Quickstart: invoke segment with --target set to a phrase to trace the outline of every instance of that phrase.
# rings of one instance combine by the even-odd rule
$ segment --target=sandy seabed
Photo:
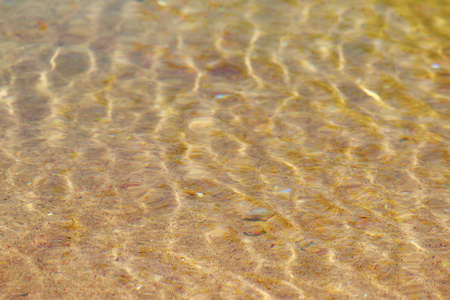
[[[200,0],[114,0],[20,1],[0,0],[0,299],[449,299],[450,156],[449,151],[450,125],[450,6],[443,1],[408,1]]]

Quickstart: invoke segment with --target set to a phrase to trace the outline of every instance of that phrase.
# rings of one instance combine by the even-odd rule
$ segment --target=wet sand
[[[449,161],[450,63],[450,7],[443,1],[343,1],[264,0],[242,1],[123,0],[19,1],[0,0],[0,299],[449,299],[450,166]]]

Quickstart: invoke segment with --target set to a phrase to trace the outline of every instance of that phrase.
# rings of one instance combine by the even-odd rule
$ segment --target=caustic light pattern
[[[450,198],[449,139],[450,135],[449,6],[442,1],[350,1],[260,0],[240,1],[124,0],[18,1],[0,0],[0,299],[449,299],[449,252]]]

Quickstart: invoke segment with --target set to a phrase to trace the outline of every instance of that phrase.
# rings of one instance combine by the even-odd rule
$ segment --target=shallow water
[[[5,299],[436,299],[450,299],[449,282],[450,171],[449,166],[450,59],[450,6],[444,1],[351,1],[255,0],[251,1],[161,0],[156,1],[108,0],[34,1],[0,0],[0,298]]]

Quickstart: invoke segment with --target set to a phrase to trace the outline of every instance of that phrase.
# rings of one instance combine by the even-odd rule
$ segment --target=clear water
[[[447,1],[348,1],[258,0],[246,1],[116,0],[18,1],[0,0],[0,298],[5,299],[449,299],[450,171],[449,167],[450,107],[450,6]]]

